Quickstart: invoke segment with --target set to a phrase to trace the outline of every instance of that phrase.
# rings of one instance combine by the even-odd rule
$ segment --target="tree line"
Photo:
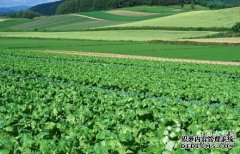
[[[24,11],[20,11],[13,13],[8,14],[9,17],[14,18],[23,18],[32,19],[36,17],[40,17],[42,15],[36,12],[34,12],[30,10],[26,10]]]
[[[116,8],[128,7],[140,5],[149,5],[151,6],[156,5],[154,6],[162,5],[166,6],[171,5],[179,5],[184,6],[184,4],[191,4],[192,8],[194,8],[194,5],[197,4],[208,7],[214,9],[223,8],[240,5],[240,0],[62,0],[60,1],[43,4],[38,5],[33,7],[26,11],[22,11],[14,13],[9,14],[7,15],[11,17],[22,18],[31,18],[29,19],[42,15],[46,15],[65,14],[72,13],[89,11],[108,10]]]
[[[63,14],[79,12],[91,11],[100,10],[105,10],[117,8],[128,7],[140,5],[182,5],[186,3],[191,3],[192,0],[65,0],[58,8],[56,12],[58,14]]]

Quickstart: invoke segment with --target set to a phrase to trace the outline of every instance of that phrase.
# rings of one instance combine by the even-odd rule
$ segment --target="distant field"
[[[188,4],[183,9],[179,6],[163,6],[157,7],[145,6],[141,6],[128,8],[118,9],[107,11],[103,11],[83,12],[78,14],[60,15],[46,17],[42,17],[31,20],[23,19],[10,19],[9,21],[5,21],[0,23],[0,31],[12,31],[10,30],[18,31],[73,31],[89,29],[94,28],[99,28],[127,24],[132,22],[141,21],[163,17],[188,11],[193,11]],[[197,6],[195,10],[202,10],[206,8]],[[152,10],[152,12],[149,11]]]
[[[32,20],[26,19],[0,19],[1,20],[2,20],[0,24],[0,30],[11,30],[11,27],[13,27],[20,24],[26,23]]]
[[[197,5],[195,5],[195,9],[192,9],[190,5],[184,5],[183,9],[181,6],[177,5],[175,6],[138,6],[123,8],[124,10],[135,11],[142,12],[153,13],[170,14],[175,14],[181,12],[191,11],[202,10],[206,10],[209,8]]]
[[[113,10],[106,12],[108,13],[116,15],[125,16],[133,16],[137,17],[144,16],[156,15],[156,13],[141,12],[133,11],[132,11],[121,9],[117,10]]]
[[[125,8],[108,11],[101,11],[85,12],[81,13],[81,14],[97,18],[106,20],[115,21],[139,21],[143,20],[152,19],[159,17],[163,17],[176,14],[183,12],[190,11],[203,10],[207,10],[205,9],[207,8],[196,5],[196,7],[195,9],[191,9],[190,5],[185,5],[184,9],[179,6],[138,6]],[[124,13],[123,9],[124,10],[129,11]],[[143,12],[142,13],[142,14],[139,13]]]
[[[206,42],[209,43],[222,43],[235,44],[239,44],[240,46],[240,37],[225,37],[221,38],[209,38],[193,39],[189,39],[189,41],[199,42],[206,43]]]
[[[96,11],[92,12],[84,12],[79,14],[84,15],[92,17],[101,19],[105,20],[114,21],[138,21],[160,17],[163,15],[159,14],[154,14],[142,16],[137,16],[127,15],[114,14],[107,11]]]
[[[30,22],[25,23],[16,25],[15,26],[11,26],[10,29],[14,30],[29,31],[39,30],[41,31],[45,30],[50,31],[62,31],[75,30],[79,30],[89,28],[94,28],[104,26],[117,25],[115,24],[127,23],[125,22],[121,22],[105,21],[101,20],[91,19],[87,17],[84,17],[76,15],[72,14],[74,15],[61,15],[45,17],[35,19]],[[1,27],[1,23],[0,25]]]
[[[239,22],[240,16],[240,7],[234,7],[236,8],[232,8],[217,10],[196,11],[182,13],[166,17],[159,18],[142,21],[126,24],[124,24],[119,26],[126,27],[140,27],[144,26],[163,27],[218,27],[222,28],[222,27],[226,28],[230,28],[237,22]]]
[[[71,32],[0,32],[0,36],[3,37],[14,37],[35,38],[51,38],[72,39],[77,39],[96,40],[126,40],[139,41],[160,40],[174,40],[186,38],[204,37],[216,34],[219,32],[201,31],[175,31],[153,30],[119,30],[117,31],[93,31]]]
[[[190,59],[205,60],[230,61],[236,61],[240,62],[240,46],[213,45],[204,45],[182,44],[158,43],[154,44],[146,42],[124,41],[102,41],[80,40],[58,39],[32,39],[24,38],[0,38],[0,50],[8,49],[25,50],[38,50],[42,51],[47,50],[54,50],[75,51],[93,52],[102,53],[106,53],[119,54],[130,55],[151,56],[155,57],[176,58]]]

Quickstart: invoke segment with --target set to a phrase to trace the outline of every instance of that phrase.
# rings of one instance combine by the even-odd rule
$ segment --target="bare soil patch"
[[[0,22],[2,22],[6,20],[7,19],[0,19]]]
[[[158,61],[169,62],[176,62],[189,63],[206,64],[224,65],[227,65],[240,66],[240,62],[228,62],[218,61],[200,60],[185,59],[169,58],[154,57],[146,56],[140,56],[124,55],[118,54],[100,53],[86,52],[68,51],[59,51],[47,50],[42,52],[47,53],[59,54],[70,55],[86,56],[103,57],[116,58],[131,59],[148,60]]]
[[[240,44],[240,37],[227,37],[223,38],[211,38],[195,39],[184,39],[181,41],[189,41],[193,42],[206,43],[212,43],[227,44]]]
[[[153,13],[139,12],[135,11],[121,10],[111,10],[113,11],[108,11],[108,13],[116,15],[129,16],[147,16],[156,14],[157,13]]]
[[[92,17],[84,15],[76,14],[71,14],[69,15],[76,16],[77,16],[90,19],[97,20],[106,21],[106,20]]]

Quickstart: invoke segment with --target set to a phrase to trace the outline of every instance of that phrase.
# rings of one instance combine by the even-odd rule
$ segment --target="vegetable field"
[[[195,135],[202,130],[233,130],[238,132],[235,148],[228,150],[201,150],[201,153],[224,152],[235,154],[240,152],[240,139],[239,135],[240,129],[240,71],[239,67],[229,66],[157,62],[149,61],[69,56],[39,53],[35,51],[19,50],[0,50],[0,57],[0,110],[0,153],[76,153],[134,153],[162,153],[171,151],[177,153],[185,153],[179,147],[179,137],[183,135]],[[200,153],[200,150],[194,150],[195,153]]]

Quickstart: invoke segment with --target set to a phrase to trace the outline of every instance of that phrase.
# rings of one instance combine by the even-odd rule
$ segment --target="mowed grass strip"
[[[174,31],[154,30],[120,30],[116,31],[92,31],[70,32],[0,32],[0,36],[3,37],[14,37],[35,38],[48,38],[69,39],[77,39],[96,40],[115,40],[140,41],[161,40],[175,40],[187,38],[202,37],[204,37],[217,34],[219,32],[203,31]]]
[[[231,8],[218,10],[214,10],[196,11],[187,12],[165,17],[152,19],[143,21],[120,25],[122,27],[141,27],[145,26],[158,27],[205,27],[209,28],[211,27],[226,28],[230,28],[237,22],[239,22],[240,16],[240,7],[234,7],[236,8]]]
[[[173,58],[190,59],[202,60],[225,61],[229,61],[240,62],[240,46],[213,45],[181,44],[160,43],[154,44],[146,42],[126,41],[105,41],[83,40],[57,39],[41,39],[19,38],[0,38],[0,50],[10,49],[25,50],[38,50],[45,51],[43,50],[66,51],[64,52],[73,51],[95,52],[98,53],[108,53],[115,54],[132,55],[149,56],[156,57]]]

